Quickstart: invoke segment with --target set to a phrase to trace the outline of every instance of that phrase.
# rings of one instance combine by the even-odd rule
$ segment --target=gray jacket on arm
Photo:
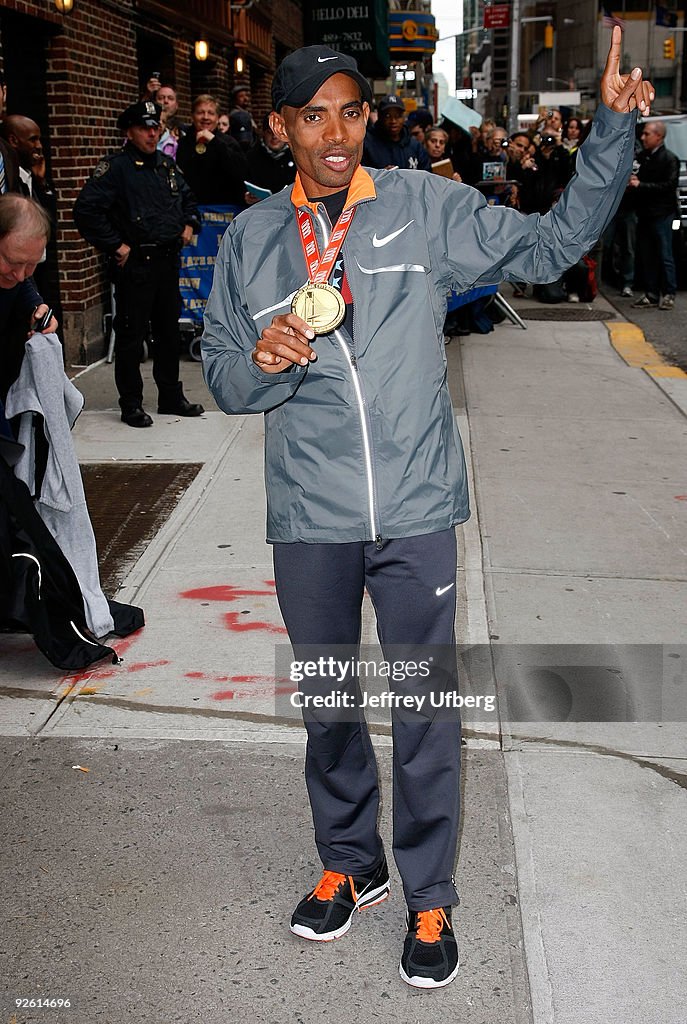
[[[345,271],[354,300],[353,338],[341,329],[315,339],[316,362],[278,374],[264,373],[250,358],[258,337],[276,314],[289,312],[292,296],[307,278],[294,207],[310,208],[322,253],[332,228],[322,205],[308,202],[299,183],[242,213],[229,227],[222,242],[206,312],[202,350],[206,380],[221,409],[229,413],[266,412],[266,474],[269,541],[340,542],[395,538],[441,531],[467,519],[469,512],[464,459],[447,385],[443,332],[447,292],[508,280],[542,282],[555,280],[593,246],[617,208],[631,171],[636,115],[616,113],[602,105],[595,115],[592,133],[578,153],[577,172],[555,209],[544,216],[488,206],[479,192],[441,177],[409,171],[355,171],[346,203],[357,207],[343,247]]]

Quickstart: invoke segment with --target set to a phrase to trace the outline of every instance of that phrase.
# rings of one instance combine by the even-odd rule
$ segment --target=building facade
[[[656,88],[656,113],[676,113],[687,108],[687,77],[684,59],[683,11],[675,6],[676,0],[666,0],[666,6],[648,4],[646,0],[624,0],[617,5],[598,0],[521,0],[519,7],[520,59],[518,78],[521,112],[530,112],[539,93],[579,92],[582,99],[576,110],[584,116],[590,116],[597,105],[599,82],[608,50],[611,23],[614,19],[624,27],[622,68],[640,66]],[[460,41],[459,57],[463,68],[465,87],[471,86],[474,72],[489,71],[486,97],[480,109],[482,113],[504,120],[504,107],[510,70],[507,60],[510,54],[512,26],[487,30],[483,28],[485,6],[510,5],[506,0],[463,0],[465,32]],[[679,31],[658,24],[661,9]],[[672,38],[672,50],[664,44]]]
[[[257,120],[270,109],[270,84],[277,61],[303,43],[302,0],[255,0],[251,3],[222,0],[70,0],[0,0],[0,55],[8,92],[6,112],[27,115],[39,124],[58,204],[57,257],[66,364],[85,364],[103,355],[103,316],[109,309],[109,286],[105,276],[103,258],[83,240],[73,225],[71,210],[80,189],[100,158],[122,145],[115,123],[119,112],[139,98],[151,71],[159,71],[163,82],[172,85],[178,93],[181,117],[189,120],[192,96],[210,91],[227,110],[233,85],[249,83],[253,94],[253,113]],[[195,58],[195,43],[201,39],[208,43],[208,58],[202,61]]]

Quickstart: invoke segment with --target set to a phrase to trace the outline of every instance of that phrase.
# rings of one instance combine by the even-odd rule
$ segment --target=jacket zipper
[[[378,528],[371,443],[370,438],[368,409],[361,383],[356,357],[351,352],[345,340],[338,330],[334,330],[334,335],[343,352],[349,367],[355,392],[362,432],[364,460],[368,494],[368,505],[372,537],[378,550],[383,547],[383,539]],[[329,242],[329,230],[326,222],[318,210],[317,217],[323,232],[325,249]]]

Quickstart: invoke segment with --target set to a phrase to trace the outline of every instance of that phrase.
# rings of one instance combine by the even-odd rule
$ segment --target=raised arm
[[[641,68],[636,67],[627,75],[621,75],[620,68],[622,33],[620,27],[614,25],[608,56],[600,84],[601,99],[610,109],[620,112],[630,112],[637,108],[644,117],[650,113],[650,106],[655,94],[651,83],[643,79]]]

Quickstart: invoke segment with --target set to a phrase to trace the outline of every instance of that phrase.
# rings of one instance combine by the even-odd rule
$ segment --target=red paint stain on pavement
[[[231,677],[224,675],[207,674],[202,672],[185,672],[185,678],[196,680],[219,682],[229,682]]]
[[[276,677],[271,676],[253,675],[237,675],[231,677],[231,682],[240,683],[246,683],[259,682],[263,683],[270,682],[276,684],[277,680]]]
[[[94,679],[101,680],[109,679],[121,670],[121,666],[112,666],[108,660],[99,666],[90,667],[76,674],[67,674],[61,678],[58,685],[65,685],[68,690],[77,686],[81,683]],[[142,629],[138,633],[126,638],[115,641],[108,645],[114,649],[118,657],[122,658],[137,641]]]
[[[210,587],[193,589],[179,593],[181,598],[204,601],[219,601],[230,602],[246,596],[274,596],[274,590],[269,591],[249,589],[244,589],[227,584]]]
[[[242,588],[231,584],[227,584],[196,588],[181,592],[179,596],[184,599],[208,602],[231,602],[248,597],[256,596],[275,597],[274,580],[263,581],[270,589],[266,590]],[[239,613],[231,612],[224,615],[225,627],[234,632],[260,631],[272,634],[285,635],[287,631],[283,626],[260,621],[247,621],[239,618]]]
[[[290,686],[276,687],[261,687],[242,690],[238,689],[234,690],[227,690],[219,691],[211,695],[211,698],[216,701],[220,701],[250,698],[268,698],[280,695],[290,694],[296,692],[294,687]]]
[[[275,625],[271,623],[256,621],[241,621],[239,618],[240,613],[234,612],[225,613],[224,618],[226,628],[234,632],[263,631],[271,633],[284,635],[287,631],[284,627]]]
[[[213,700],[220,701],[246,698],[251,697],[268,697],[296,692],[297,687],[286,678],[279,678],[268,675],[237,675],[229,678],[232,683],[237,684],[235,689],[222,690],[211,695]]]
[[[143,662],[133,663],[124,667],[128,673],[137,672],[156,667],[165,666],[170,664],[170,661],[165,659],[161,659],[156,661]]]
[[[683,495],[679,495],[675,496],[676,500],[683,501],[687,501],[687,494]]]

